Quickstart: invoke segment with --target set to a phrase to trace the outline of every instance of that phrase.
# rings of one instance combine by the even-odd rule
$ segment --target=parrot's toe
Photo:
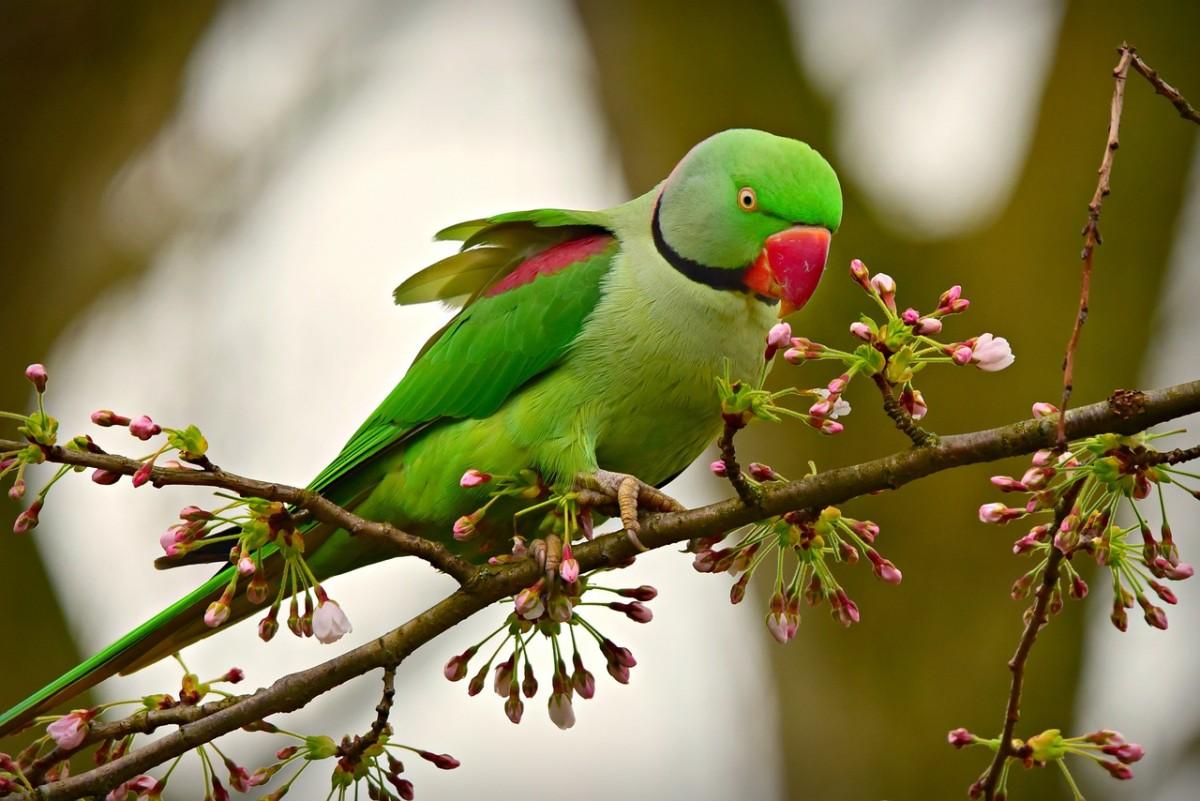
[[[648,550],[639,538],[640,524],[638,517],[640,509],[658,512],[683,511],[685,507],[669,495],[631,475],[602,470],[589,474],[581,474],[577,479],[577,484],[582,491],[597,493],[610,503],[615,500],[623,527],[630,541],[641,551]]]

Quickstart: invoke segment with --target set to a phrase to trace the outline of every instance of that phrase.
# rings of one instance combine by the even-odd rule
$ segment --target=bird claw
[[[631,475],[602,470],[598,470],[593,473],[579,475],[576,482],[580,492],[594,495],[594,499],[616,503],[623,528],[628,538],[639,551],[648,550],[638,536],[640,532],[639,511],[643,509],[656,512],[677,512],[686,509],[683,505],[657,488]]]

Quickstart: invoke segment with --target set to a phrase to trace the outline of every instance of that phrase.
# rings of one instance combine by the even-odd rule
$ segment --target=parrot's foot
[[[597,493],[609,502],[616,501],[622,525],[629,539],[639,551],[648,550],[639,538],[640,526],[638,515],[640,509],[658,512],[671,512],[684,511],[685,507],[673,498],[632,475],[600,470],[590,474],[580,474],[575,481],[579,489]]]

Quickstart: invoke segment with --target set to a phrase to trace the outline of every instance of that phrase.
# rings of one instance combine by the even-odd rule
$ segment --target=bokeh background
[[[605,207],[649,188],[699,139],[725,127],[752,126],[805,139],[828,156],[842,177],[847,209],[821,292],[794,325],[817,340],[840,341],[863,301],[841,269],[854,256],[897,277],[903,301],[926,306],[948,285],[961,282],[975,305],[952,332],[995,331],[1011,339],[1018,362],[1000,376],[970,371],[928,376],[929,427],[942,433],[993,425],[1027,415],[1031,401],[1056,398],[1059,362],[1077,298],[1079,234],[1103,145],[1117,44],[1126,39],[1186,94],[1200,97],[1199,5],[1188,1],[1143,5],[1094,0],[795,0],[776,2],[427,2],[258,0],[9,4],[0,36],[0,343],[0,409],[30,403],[20,369],[38,359],[50,365],[53,408],[69,431],[83,430],[89,410],[102,406],[204,427],[219,463],[244,473],[302,484],[323,465],[390,387],[446,311],[391,307],[390,288],[446,251],[429,234],[450,222],[517,207]],[[514,729],[493,697],[470,698],[440,678],[440,664],[486,629],[490,615],[453,630],[402,666],[396,719],[399,738],[462,758],[455,774],[415,771],[422,797],[782,799],[919,799],[960,797],[985,755],[951,753],[944,732],[959,725],[990,733],[999,725],[1022,608],[1007,597],[1010,581],[1027,567],[1008,552],[1014,531],[982,527],[974,517],[996,467],[979,465],[847,506],[884,526],[883,548],[905,571],[901,588],[883,587],[860,568],[847,578],[864,620],[848,631],[811,612],[790,647],[776,647],[761,626],[763,596],[729,607],[725,580],[693,574],[686,558],[666,551],[641,559],[628,578],[662,588],[651,626],[612,625],[641,661],[628,689],[604,679],[571,732],[557,732],[534,705]],[[1132,77],[1088,325],[1079,354],[1077,400],[1098,400],[1114,388],[1195,378],[1200,290],[1200,173],[1196,131]],[[34,536],[0,536],[0,705],[8,706],[166,604],[207,574],[204,567],[156,574],[157,534],[195,493],[98,487],[76,480],[57,490]],[[1107,623],[1108,591],[1100,585],[1086,604],[1068,603],[1033,655],[1020,732],[1115,725],[1149,750],[1134,783],[1119,785],[1084,765],[1077,772],[1090,799],[1194,799],[1200,776],[1200,707],[1194,701],[1200,592],[1185,584],[1168,632],[1116,633]],[[283,637],[264,647],[245,625],[193,648],[191,667],[206,676],[238,663],[258,686],[396,626],[450,588],[422,567],[396,560],[330,583],[354,621],[355,633],[333,648]],[[749,431],[743,452],[788,473],[849,463],[905,446],[859,386],[848,432],[830,441],[801,428]],[[290,727],[339,735],[366,726],[378,684],[364,678],[296,715]],[[177,670],[161,665],[101,688],[95,699],[131,697],[177,684]],[[1057,774],[1017,772],[1011,795],[1024,799],[1069,797]],[[729,490],[693,469],[671,489],[691,504],[725,496]],[[1180,501],[1171,521],[1187,553],[1200,537],[1195,504]],[[246,763],[263,764],[276,745],[245,737],[233,748]],[[326,778],[314,775],[299,797],[324,797]],[[792,380],[808,386],[830,377],[810,366]],[[170,798],[194,796],[197,788],[173,781]]]

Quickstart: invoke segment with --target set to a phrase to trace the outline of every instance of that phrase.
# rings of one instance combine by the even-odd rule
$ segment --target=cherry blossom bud
[[[574,558],[572,549],[570,543],[564,543],[559,570],[560,575],[563,581],[569,584],[574,582],[578,579],[580,570],[579,562]]]
[[[1041,467],[1050,465],[1054,458],[1054,452],[1048,449],[1042,449],[1035,452],[1031,459],[1031,464],[1036,467]]]
[[[260,620],[258,631],[259,638],[265,642],[269,641],[274,637],[278,630],[279,626],[277,618],[278,612],[278,607],[273,607],[270,611],[267,616]]]
[[[642,585],[636,588],[628,588],[618,590],[618,594],[624,597],[634,598],[639,601],[647,602],[656,598],[658,593],[655,587],[648,585]]]
[[[819,429],[822,434],[831,435],[835,435],[844,431],[844,426],[840,423],[834,420],[826,420],[821,421]]]
[[[17,534],[25,533],[37,527],[39,520],[39,516],[44,504],[43,498],[37,497],[27,509],[18,515],[13,524],[13,532]]]
[[[860,612],[856,603],[849,598],[844,591],[838,589],[830,599],[831,607],[831,613],[835,620],[847,627],[860,621]]]
[[[145,441],[156,435],[160,434],[162,430],[160,426],[153,421],[150,417],[143,415],[129,422],[129,429],[131,434],[140,440]]]
[[[49,724],[46,729],[47,733],[55,742],[58,748],[69,751],[79,747],[82,743],[87,733],[90,721],[95,716],[96,712],[88,709],[77,709],[57,719]]]
[[[1153,563],[1155,567],[1162,571],[1163,576],[1172,580],[1184,580],[1191,577],[1194,573],[1194,569],[1192,565],[1188,563],[1180,562],[1174,565],[1166,559],[1162,557],[1157,557]]]
[[[493,477],[491,474],[473,468],[469,468],[462,476],[459,483],[462,488],[473,488],[482,485],[491,481]]]
[[[649,623],[654,618],[651,610],[639,601],[634,601],[629,603],[612,602],[608,604],[609,608],[624,613],[627,617],[635,622],[642,623]]]
[[[1025,574],[1016,580],[1012,586],[1010,594],[1013,600],[1020,600],[1028,596],[1031,589],[1034,577],[1030,574]]]
[[[524,705],[518,693],[512,692],[508,697],[504,705],[504,710],[506,715],[512,723],[519,724],[523,715]]]
[[[748,466],[748,470],[751,476],[756,480],[765,482],[779,479],[778,475],[770,466],[752,461]]]
[[[851,324],[849,330],[852,335],[864,341],[871,341],[872,337],[872,334],[869,326],[861,322],[856,322]]]
[[[344,635],[353,631],[351,623],[338,603],[330,599],[324,599],[318,605],[312,616],[312,634],[320,643],[329,644],[341,639]]]
[[[18,478],[9,489],[7,494],[10,499],[15,501],[19,500],[25,495],[27,483],[22,479]]]
[[[920,313],[915,308],[909,307],[901,314],[901,320],[906,324],[911,326],[917,322],[920,318]]]
[[[536,695],[539,685],[533,670],[532,666],[527,659],[524,666],[524,673],[521,684],[521,690],[526,698],[532,698]]]
[[[919,420],[926,416],[928,409],[921,391],[914,389],[910,386],[906,386],[902,391],[900,397],[900,404],[911,417],[915,420]]]
[[[1160,599],[1169,604],[1174,605],[1178,603],[1178,598],[1172,590],[1158,582],[1151,580],[1147,582]]]
[[[850,272],[851,276],[860,286],[869,291],[871,288],[871,284],[869,271],[865,264],[859,259],[853,259],[850,265]]]
[[[544,580],[539,580],[537,583],[520,591],[514,598],[514,608],[519,617],[528,620],[534,620],[542,616],[545,610],[541,595],[544,584]]]
[[[1123,632],[1127,631],[1128,623],[1127,613],[1119,601],[1114,601],[1110,616],[1110,620],[1117,629]]]
[[[738,604],[744,599],[751,573],[746,572],[731,586],[730,593],[730,600],[731,604]]]
[[[244,551],[237,563],[237,572],[242,576],[253,576],[257,570],[255,562],[248,553]]]
[[[592,673],[587,671],[583,664],[581,656],[576,652],[573,657],[573,661],[574,671],[571,678],[571,682],[574,689],[583,699],[590,699],[594,696],[595,688],[595,679]]]
[[[1006,507],[1003,503],[992,502],[980,506],[978,514],[981,522],[992,524],[1003,524],[1026,515],[1026,511],[1022,509]]]
[[[570,697],[565,693],[552,693],[548,705],[549,717],[559,729],[565,730],[571,728],[575,723],[575,717]]]
[[[833,403],[828,398],[816,402],[808,409],[808,414],[815,418],[825,418],[829,416],[833,409]]]
[[[766,618],[766,625],[770,633],[775,640],[781,644],[785,644],[791,640],[789,624],[783,611],[770,613]]]
[[[96,468],[91,475],[91,479],[94,483],[105,486],[112,485],[118,482],[123,475],[117,472],[101,468]]]
[[[204,621],[206,625],[212,628],[220,626],[229,618],[231,610],[228,602],[227,593],[222,595],[220,599],[211,603],[207,609],[204,616]]]
[[[995,337],[989,333],[984,333],[978,337],[974,347],[972,360],[979,369],[990,372],[1000,371],[1011,365],[1016,360],[1007,340],[1001,337]]]
[[[453,525],[452,532],[454,539],[458,541],[464,541],[473,535],[475,531],[475,525],[476,519],[473,512],[471,515],[465,515],[458,518]]]
[[[460,761],[448,754],[437,754],[427,751],[418,751],[418,756],[430,762],[440,769],[445,770],[451,770],[460,766]]]
[[[948,741],[954,748],[959,749],[972,744],[978,740],[978,737],[964,728],[957,728],[950,731],[948,735]]]
[[[873,571],[878,578],[889,584],[897,585],[901,583],[902,579],[902,573],[895,565],[888,560],[882,557],[878,552],[873,549],[868,549],[866,553],[868,559],[872,562]]]
[[[764,359],[768,361],[773,358],[778,350],[788,347],[792,336],[792,330],[789,324],[785,322],[780,322],[773,326],[768,333],[766,340],[766,348],[764,354]]]
[[[943,324],[941,320],[935,317],[926,317],[918,320],[914,326],[914,332],[919,335],[924,336],[932,336],[941,332],[943,328]]]
[[[962,291],[961,285],[954,285],[939,296],[938,309],[940,310],[948,308],[951,304],[960,299]]]
[[[880,532],[879,526],[871,521],[854,521],[849,524],[857,535],[869,543],[874,543]]]
[[[714,475],[720,477],[725,477],[727,474],[727,470],[725,462],[723,460],[719,459],[710,463],[709,468]]]
[[[1126,765],[1120,762],[1106,761],[1100,761],[1098,764],[1106,770],[1114,778],[1120,780],[1127,780],[1133,778],[1133,771]]]
[[[1168,628],[1168,621],[1165,612],[1159,607],[1155,606],[1143,595],[1139,593],[1137,597],[1137,601],[1142,608],[1144,613],[1144,619],[1147,624],[1154,628],[1165,630]]]
[[[891,311],[895,312],[896,308],[895,301],[896,283],[892,277],[884,273],[879,273],[872,277],[870,283],[872,288],[880,297],[880,298]]]
[[[148,460],[140,465],[133,475],[131,480],[134,488],[140,487],[145,484],[150,480],[154,464],[152,460]]]
[[[1125,764],[1131,764],[1141,760],[1144,755],[1144,749],[1139,745],[1135,743],[1129,743],[1122,742],[1109,744],[1100,749],[1107,755],[1116,757],[1119,761]]]
[[[511,691],[513,674],[515,662],[515,654],[507,660],[497,665],[494,670],[494,677],[493,688],[495,693],[502,697],[507,697]]]
[[[126,426],[130,424],[130,418],[117,414],[111,410],[103,409],[92,413],[90,418],[92,423],[101,427],[122,426]]]
[[[1035,418],[1042,418],[1060,413],[1058,407],[1048,402],[1035,402],[1032,406],[1032,416]]]
[[[959,366],[963,366],[970,363],[973,355],[973,351],[970,346],[963,345],[954,348],[950,354],[953,362]]]
[[[1028,489],[1025,484],[1013,478],[1006,476],[997,475],[990,478],[991,484],[999,489],[1003,492],[1026,492]]]
[[[42,364],[39,363],[29,364],[25,371],[25,377],[32,383],[39,394],[44,393],[46,388],[48,376],[46,369]]]

